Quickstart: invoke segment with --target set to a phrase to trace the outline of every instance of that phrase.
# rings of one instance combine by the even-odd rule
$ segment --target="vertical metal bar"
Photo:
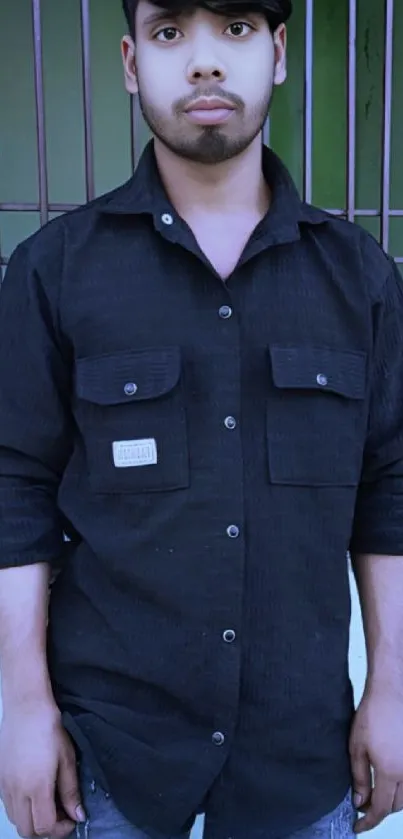
[[[0,229],[0,287],[3,280],[3,271],[4,273],[3,261],[1,245],[1,227]],[[0,217],[1,219],[1,215],[0,213]]]
[[[385,0],[385,35],[384,58],[384,82],[383,99],[384,103],[383,114],[383,140],[382,173],[381,218],[381,244],[385,251],[389,249],[390,216],[390,179],[391,157],[391,135],[393,68],[393,32],[394,10],[394,0]]]
[[[313,141],[313,44],[314,22],[314,0],[306,0],[305,31],[305,84],[304,97],[305,103],[304,114],[304,153],[303,176],[303,195],[306,202],[311,203],[312,199],[312,163]]]
[[[348,91],[347,95],[348,107],[348,125],[347,148],[347,219],[352,222],[355,220],[355,201],[356,191],[355,187],[356,165],[356,75],[357,63],[356,52],[357,30],[357,0],[349,0],[348,63]]]
[[[135,111],[134,100],[133,94],[130,97],[130,133],[131,167],[133,173],[136,167],[136,145],[137,147],[136,138]]]
[[[138,164],[140,157],[140,146],[138,134],[139,134],[141,115],[141,111],[138,96],[130,95],[130,115],[131,137],[131,162],[132,172],[134,172]]]
[[[42,226],[47,223],[49,214],[48,207],[48,186],[47,163],[46,133],[44,99],[43,65],[41,24],[41,5],[40,0],[32,0],[32,15],[34,47],[34,74],[37,139],[38,174],[40,216],[40,222]]]
[[[270,147],[271,137],[271,118],[269,114],[268,116],[263,127],[262,136],[262,140],[264,145]]]
[[[81,0],[81,22],[82,56],[83,90],[84,112],[85,161],[86,196],[88,201],[92,200],[95,196],[94,173],[93,136],[92,111],[91,65],[90,48],[90,17],[89,0]]]

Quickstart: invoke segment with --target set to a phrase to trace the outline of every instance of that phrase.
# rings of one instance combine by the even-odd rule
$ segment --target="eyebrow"
[[[167,20],[176,20],[182,15],[178,12],[171,12],[165,9],[160,9],[162,10],[154,12],[149,15],[143,20],[142,25],[147,27],[155,23],[161,22]]]
[[[147,27],[151,26],[156,23],[160,23],[168,20],[176,22],[185,17],[190,18],[192,15],[192,11],[188,11],[178,10],[173,12],[166,9],[161,9],[146,16],[142,22],[142,26]],[[244,15],[249,17],[254,16],[255,18],[258,12],[252,12],[245,6],[242,12],[242,8],[222,15],[224,17],[238,19],[240,15],[244,14]]]

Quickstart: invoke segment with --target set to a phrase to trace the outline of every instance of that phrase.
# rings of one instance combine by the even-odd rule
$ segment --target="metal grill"
[[[378,207],[368,208],[356,208],[356,179],[355,175],[357,155],[356,120],[357,58],[356,47],[357,25],[357,0],[349,0],[347,57],[346,62],[347,96],[347,170],[345,194],[345,207],[326,207],[330,212],[355,221],[357,217],[374,217],[380,219],[380,243],[387,252],[390,244],[390,220],[394,217],[403,217],[403,209],[390,209],[390,197],[392,106],[393,78],[393,35],[395,4],[398,0],[384,0],[383,100],[382,139],[382,165]],[[48,168],[45,115],[41,7],[41,0],[31,0],[32,15],[36,121],[39,198],[38,203],[0,203],[0,211],[24,213],[35,211],[39,213],[41,225],[47,224],[50,213],[59,213],[76,208],[75,204],[49,203],[48,180]],[[304,118],[303,194],[306,201],[311,202],[313,177],[313,116],[314,96],[313,85],[315,0],[298,0],[305,3]],[[85,189],[87,201],[95,197],[92,88],[91,83],[91,37],[90,0],[80,0],[84,138],[85,146]],[[139,135],[140,115],[137,101],[132,99],[130,124],[131,140],[131,164],[134,171],[140,154]],[[270,119],[264,131],[264,141],[270,145]],[[7,265],[7,259],[1,251],[1,241],[0,237],[0,278],[1,266]],[[403,263],[403,253],[395,258],[397,262]]]

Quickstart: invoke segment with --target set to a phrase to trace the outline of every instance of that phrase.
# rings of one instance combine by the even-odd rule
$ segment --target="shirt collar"
[[[271,189],[272,197],[270,209],[264,221],[277,230],[280,236],[282,228],[290,228],[301,223],[320,224],[329,220],[329,215],[324,211],[302,201],[296,186],[287,168],[278,156],[270,149],[264,146],[262,159],[264,175]]]
[[[289,172],[278,156],[271,150],[263,146],[263,171],[272,191],[272,199],[269,212],[259,225],[259,236],[269,235],[270,244],[277,244],[298,240],[300,236],[299,225],[305,223],[316,225],[329,221],[329,215],[324,211],[303,202]],[[166,193],[161,180],[155,158],[153,140],[145,148],[135,173],[129,181],[105,197],[98,205],[97,209],[104,214],[129,215],[148,214],[153,216],[156,229],[162,230],[167,223],[162,220],[168,214],[177,219],[177,214]]]

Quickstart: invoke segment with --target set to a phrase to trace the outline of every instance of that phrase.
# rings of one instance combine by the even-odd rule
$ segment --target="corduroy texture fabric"
[[[351,781],[347,745],[353,706],[347,661],[350,609],[346,551],[403,555],[403,293],[397,269],[365,232],[302,203],[286,170],[272,152],[264,151],[264,169],[274,195],[271,210],[256,230],[227,284],[220,280],[162,190],[150,144],[132,181],[80,210],[57,219],[17,249],[11,260],[0,297],[0,566],[9,567],[44,561],[62,565],[50,602],[49,663],[54,689],[68,730],[121,811],[139,828],[176,836],[198,811],[206,811],[206,839],[278,839],[318,820],[341,802]],[[71,539],[64,564],[63,530]]]

